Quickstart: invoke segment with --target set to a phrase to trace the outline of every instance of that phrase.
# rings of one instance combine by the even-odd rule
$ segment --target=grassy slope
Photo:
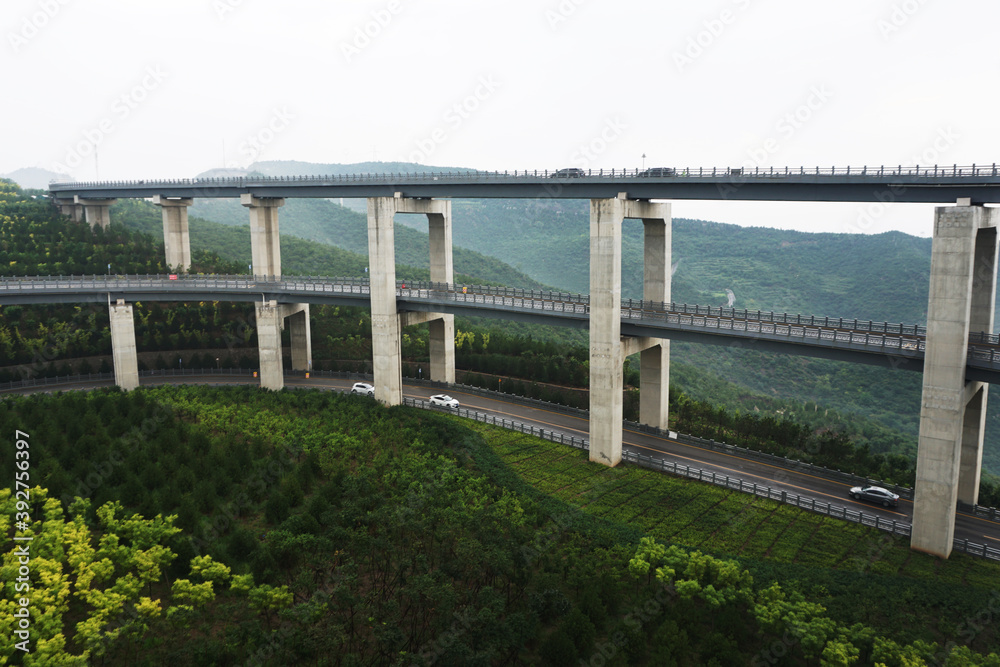
[[[720,557],[735,557],[754,574],[758,586],[773,581],[808,592],[843,623],[861,622],[896,640],[958,641],[963,619],[978,614],[995,589],[1000,564],[956,553],[945,561],[909,550],[908,541],[868,528],[703,483],[679,479],[626,464],[613,469],[591,464],[584,452],[539,439],[478,424],[468,425],[483,434],[499,457],[531,488],[594,516],[658,539],[696,548]],[[972,645],[981,651],[995,645],[997,629],[987,629]]]

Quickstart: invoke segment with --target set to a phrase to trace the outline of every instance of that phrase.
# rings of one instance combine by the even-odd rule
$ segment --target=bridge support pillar
[[[86,220],[92,229],[98,226],[106,230],[110,223],[110,207],[115,203],[116,199],[85,199],[77,195],[74,198],[75,203],[82,206],[84,210]]]
[[[55,202],[62,214],[68,217],[74,222],[84,222],[84,214],[83,207],[79,205],[73,199],[60,199],[56,198]]]
[[[402,403],[401,326],[429,322],[430,380],[449,383],[455,383],[454,315],[442,313],[399,313],[396,304],[394,241],[394,217],[396,213],[424,214],[428,217],[430,250],[430,277],[433,282],[452,284],[454,279],[452,243],[451,204],[449,200],[410,199],[398,196],[392,197],[368,198],[368,225],[375,398],[388,405]]]
[[[669,204],[627,199],[622,193],[617,199],[591,199],[590,243],[590,460],[613,466],[620,462],[622,441],[623,387],[622,365],[626,356],[641,352],[640,422],[667,429],[669,377],[669,344],[666,340],[647,338],[621,338],[621,226],[624,218],[640,218],[644,226],[644,300],[670,302],[671,209]]]
[[[372,327],[373,364],[375,398],[387,405],[402,404],[401,343],[400,319],[397,311],[394,246],[394,218],[400,199],[387,197],[376,197],[367,199],[370,291]]]
[[[109,305],[110,323],[110,330],[112,342],[113,362],[116,385],[125,391],[137,388],[139,384],[133,312],[133,306],[119,299],[116,304]]]
[[[311,371],[312,361],[310,315],[309,303],[289,305],[284,307],[284,315],[288,320],[291,348],[292,370]]]
[[[256,325],[258,340],[260,376],[260,386],[265,389],[279,390],[284,387],[283,379],[282,360],[281,332],[282,316],[284,307],[278,305],[274,300],[264,303],[256,303]]]
[[[408,209],[419,209],[406,211],[426,213],[428,219],[430,258],[430,281],[437,283],[454,284],[451,204],[451,200],[407,200],[411,203]],[[455,335],[454,314],[435,313],[429,323],[429,341],[430,379],[438,382],[455,383]]]
[[[165,196],[155,195],[152,202],[162,208],[163,230],[165,249],[165,261],[167,266],[179,272],[186,272],[190,269],[191,261],[190,244],[188,222],[188,208],[194,201],[190,198],[169,198]]]
[[[988,384],[965,381],[969,332],[993,331],[998,254],[997,227],[1000,210],[971,205],[967,199],[957,206],[936,208],[935,216],[917,464],[911,548],[944,557],[951,555],[957,500],[972,503],[977,501]]]
[[[621,461],[623,405],[623,353],[621,339],[621,226],[625,215],[626,199],[592,199],[590,203],[590,411],[590,459],[613,467]]]
[[[646,201],[629,201],[626,217],[641,218],[644,228],[644,271],[643,300],[666,303],[671,302],[671,273],[672,227],[671,206],[667,203],[653,203]],[[657,339],[653,345],[643,350],[640,356],[640,423],[664,429],[668,428],[669,392],[669,340]]]
[[[280,244],[278,218],[278,209],[285,203],[283,198],[260,198],[247,193],[241,195],[241,204],[249,208],[253,273],[256,277],[281,276]]]

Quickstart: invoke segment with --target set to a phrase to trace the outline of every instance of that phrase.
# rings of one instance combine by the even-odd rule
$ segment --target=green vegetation
[[[954,642],[948,664],[997,664],[977,653],[997,641],[993,624],[964,622],[992,609],[990,591],[1000,566],[958,555],[944,562],[914,553],[876,532],[718,489],[630,467],[609,469],[587,463],[585,454],[536,439],[413,409],[381,407],[370,399],[315,391],[268,393],[252,388],[163,387],[123,393],[115,390],[8,398],[0,402],[0,431],[29,433],[33,482],[49,491],[36,490],[31,507],[35,572],[53,572],[35,581],[37,651],[24,664],[70,663],[68,656],[85,656],[90,664],[324,664],[336,655],[336,664],[575,664],[603,655],[602,665],[922,664]],[[16,601],[12,577],[6,576],[1,605]],[[12,470],[14,453],[0,449],[0,465]],[[4,554],[4,569],[16,567],[12,548]],[[5,632],[4,656],[17,652]]]

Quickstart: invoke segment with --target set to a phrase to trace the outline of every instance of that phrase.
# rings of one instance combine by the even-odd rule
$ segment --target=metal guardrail
[[[343,183],[390,183],[446,180],[471,182],[497,180],[552,178],[567,180],[579,178],[716,178],[724,176],[732,178],[776,178],[792,176],[849,176],[880,178],[908,176],[929,178],[998,177],[997,164],[958,166],[956,165],[894,166],[828,167],[725,167],[659,167],[648,170],[636,168],[582,170],[569,173],[565,170],[545,170],[483,171],[475,170],[295,176],[174,179],[111,181],[57,182],[50,183],[49,191],[71,190],[83,187],[179,186],[248,187],[292,183],[321,185]]]
[[[795,494],[738,478],[630,451],[623,451],[623,460],[651,470],[709,483],[736,491],[770,499],[780,503],[794,506],[805,510],[870,527],[895,535],[906,537],[911,536],[911,527],[909,523],[892,520],[818,500],[807,495]],[[429,402],[418,399],[404,398],[404,405],[451,414],[548,440],[583,450],[589,450],[589,441],[553,429],[545,429],[465,408],[451,409],[432,406]],[[1000,560],[1000,549],[962,539],[955,539],[952,546],[956,550],[992,560]]]
[[[636,431],[665,438],[673,439],[682,444],[710,451],[714,451],[775,466],[793,472],[804,473],[854,486],[876,485],[887,489],[903,498],[913,499],[913,489],[879,480],[862,477],[851,473],[822,467],[806,462],[699,437],[664,430],[651,426],[625,420],[625,426]]]

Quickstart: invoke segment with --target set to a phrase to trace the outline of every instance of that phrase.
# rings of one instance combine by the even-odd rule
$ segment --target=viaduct
[[[451,198],[561,198],[590,200],[590,458],[612,467],[621,461],[624,357],[641,352],[640,422],[666,429],[669,376],[669,340],[665,337],[623,335],[621,312],[621,231],[624,218],[640,218],[644,228],[644,301],[670,302],[671,207],[661,200],[708,199],[791,201],[912,202],[946,204],[935,209],[911,548],[947,558],[952,549],[957,501],[975,504],[978,499],[988,384],[967,371],[969,334],[993,332],[1000,210],[984,206],[1000,201],[1000,177],[994,164],[986,166],[757,169],[661,169],[642,171],[458,172],[277,178],[244,178],[51,184],[50,196],[66,215],[95,227],[109,225],[109,208],[116,198],[150,198],[162,208],[166,263],[181,273],[191,265],[187,209],[196,197],[237,197],[249,211],[254,275],[263,278],[281,276],[278,212],[286,197],[367,197],[374,382],[377,399],[390,406],[402,403],[400,327],[428,321],[430,328],[430,378],[454,383],[454,314],[401,309],[398,305],[394,250],[394,214],[423,213],[429,220],[431,281],[453,284]],[[309,304],[272,300],[256,303],[262,388],[282,388],[280,329],[288,318],[294,369],[310,368]],[[109,304],[116,380],[125,390],[139,386],[131,305],[121,299]]]

